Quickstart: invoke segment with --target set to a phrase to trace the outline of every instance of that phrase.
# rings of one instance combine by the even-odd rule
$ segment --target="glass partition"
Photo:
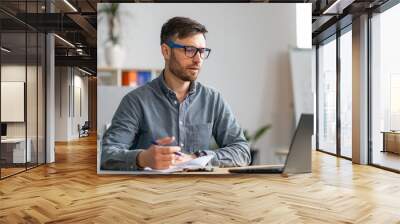
[[[30,151],[26,149],[27,144],[26,137],[26,113],[25,109],[26,89],[26,78],[27,70],[26,61],[27,57],[26,46],[26,32],[14,32],[4,33],[4,31],[1,35],[2,56],[1,57],[1,104],[0,108],[1,112],[1,121],[4,128],[2,135],[1,146],[1,175],[4,177],[26,170],[26,161],[30,162]]]
[[[336,85],[336,39],[334,39],[325,44],[319,46],[318,51],[318,59],[319,67],[318,71],[319,79],[319,93],[318,103],[319,107],[318,114],[319,112],[318,133],[318,146],[320,150],[336,154]]]
[[[11,8],[15,10],[14,14],[6,14],[0,11],[0,37],[1,55],[0,59],[1,103],[0,107],[1,115],[1,125],[2,137],[0,147],[0,178],[4,178],[11,175],[21,172],[45,162],[45,70],[44,68],[46,55],[45,48],[45,35],[34,28],[15,18],[21,18],[27,15],[26,13],[39,13],[43,12],[44,1],[23,1],[5,2],[1,1],[0,7]]]
[[[37,65],[38,61],[37,50],[37,46],[38,36],[36,32],[28,32],[27,35],[28,50],[27,73],[27,97],[26,101],[27,105],[26,109],[27,113],[27,141],[28,143],[27,150],[30,150],[30,157],[27,164],[28,168],[32,167],[37,165],[37,151],[38,147],[37,140],[37,120],[38,122],[37,115],[38,117],[37,108],[37,92],[38,90],[37,85],[38,67]]]
[[[37,78],[37,124],[37,161],[39,165],[45,163],[46,154],[45,149],[45,98],[46,100],[45,93],[46,93],[45,88],[46,87],[45,82],[45,74],[46,56],[45,47],[46,43],[45,34],[39,32],[38,37],[38,63],[37,67],[38,71]]]
[[[352,34],[351,30],[340,36],[340,121],[341,123],[340,127],[341,129],[340,133],[341,145],[340,149],[341,155],[348,158],[352,158]]]
[[[399,4],[381,13],[375,15],[371,18],[372,50],[371,97],[371,112],[370,110],[372,125],[371,123],[372,151],[371,159],[372,164],[400,171],[400,90],[400,64],[398,61],[398,54],[400,51],[400,35],[397,24],[400,19],[400,6]]]

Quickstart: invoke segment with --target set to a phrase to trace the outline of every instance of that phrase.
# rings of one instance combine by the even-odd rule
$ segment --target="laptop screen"
[[[285,163],[284,172],[287,173],[306,173],[311,172],[311,157],[312,145],[313,123],[313,114],[301,114],[297,127],[291,141],[289,152],[286,159]]]
[[[7,124],[3,123],[1,123],[1,136],[7,136]]]

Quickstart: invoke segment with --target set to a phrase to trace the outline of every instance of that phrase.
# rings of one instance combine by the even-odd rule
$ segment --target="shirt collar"
[[[165,94],[172,95],[174,96],[175,94],[167,85],[165,82],[164,77],[164,71],[163,69],[160,75],[157,79],[158,82],[161,89]]]
[[[192,81],[189,87],[189,95],[191,95],[195,93],[196,93],[197,86],[197,82],[196,81]]]
[[[164,77],[164,71],[163,69],[160,75],[157,79],[157,80],[162,91],[166,94],[175,96],[175,95],[174,91],[169,88],[166,83]],[[197,88],[197,83],[196,81],[192,81],[189,87],[189,95],[191,95],[195,93]]]

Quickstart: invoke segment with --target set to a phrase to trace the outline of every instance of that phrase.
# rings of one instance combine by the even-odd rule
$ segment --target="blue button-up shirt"
[[[174,145],[181,147],[182,152],[190,154],[200,150],[209,155],[214,155],[210,163],[214,166],[224,167],[239,166],[246,166],[251,162],[249,146],[240,127],[227,103],[223,100],[220,93],[195,81],[191,83],[187,97],[180,104],[175,93],[166,85],[163,74],[149,83],[130,92],[123,98],[112,120],[111,125],[103,137],[102,144],[101,165],[102,169],[125,170],[134,170],[138,169],[136,158],[138,153],[150,147],[152,141],[169,136],[175,136]],[[218,146],[215,150],[210,148],[213,137]]]

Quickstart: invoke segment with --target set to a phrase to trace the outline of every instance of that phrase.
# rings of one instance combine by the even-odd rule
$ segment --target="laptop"
[[[5,123],[1,123],[1,140],[6,140],[7,138],[7,124]]]
[[[312,149],[311,143],[311,139],[313,132],[313,114],[301,114],[301,116],[295,132],[292,138],[288,154],[285,161],[285,164],[280,166],[253,166],[237,168],[233,168],[229,169],[229,173],[257,173],[261,174],[278,173],[292,174],[303,173],[311,173],[311,153]]]

